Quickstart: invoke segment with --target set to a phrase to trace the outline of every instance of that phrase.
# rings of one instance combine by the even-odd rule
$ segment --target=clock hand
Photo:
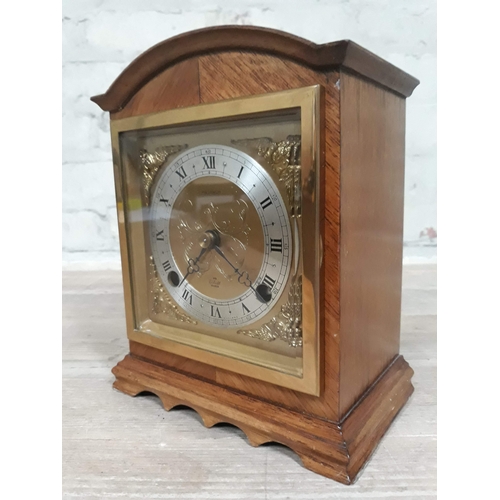
[[[188,262],[188,267],[187,271],[179,285],[180,287],[185,280],[186,280],[189,275],[195,272],[199,272],[199,266],[196,264],[207,250],[207,248],[202,248],[201,252],[200,253],[196,259],[189,259]]]
[[[271,288],[266,283],[262,283],[255,288],[254,287],[251,280],[250,280],[248,272],[241,272],[229,261],[220,248],[216,243],[213,248],[233,269],[238,276],[238,282],[252,289],[256,295],[259,301],[263,303],[268,303],[272,298],[272,292]],[[246,278],[242,277],[246,274]]]
[[[199,243],[202,248],[199,255],[194,259],[188,259],[188,269],[181,282],[178,286],[181,286],[188,276],[194,273],[199,271],[199,267],[197,264],[204,254],[213,248],[216,244],[220,243],[220,237],[217,231],[209,230],[205,232],[203,239]]]
[[[249,287],[250,288],[255,292],[255,289],[252,284],[252,281],[250,280],[248,272],[240,272],[239,269],[234,266],[227,258],[222,251],[218,245],[214,245],[214,250],[230,265],[238,276],[238,281],[239,283]],[[246,278],[243,278],[244,275],[246,275]]]

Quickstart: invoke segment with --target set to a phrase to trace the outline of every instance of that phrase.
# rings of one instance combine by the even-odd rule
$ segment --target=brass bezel
[[[205,104],[116,120],[111,120],[111,134],[118,218],[127,329],[128,338],[133,341],[231,371],[319,397],[321,389],[321,318],[320,314],[322,249],[321,216],[323,209],[321,163],[321,116],[323,92],[320,84],[308,87]],[[238,119],[268,112],[281,111],[292,108],[301,108],[301,165],[302,219],[308,222],[301,225],[302,273],[302,314],[303,342],[301,376],[297,373],[280,371],[275,360],[267,366],[252,364],[251,357],[242,352],[238,359],[228,356],[219,338],[214,340],[205,339],[196,347],[135,329],[131,272],[124,202],[125,192],[123,181],[119,137],[120,133],[133,130],[183,125],[226,119]],[[212,351],[202,348],[203,341],[211,344]],[[169,327],[173,335],[178,328]],[[248,352],[255,348],[244,346]]]

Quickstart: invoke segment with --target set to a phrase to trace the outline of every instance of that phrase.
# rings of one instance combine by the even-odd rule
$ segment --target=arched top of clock
[[[129,64],[110,86],[106,93],[90,98],[105,111],[114,112],[119,110],[147,83],[164,70],[184,60],[204,54],[228,51],[240,51],[266,53],[294,61],[319,71],[324,71],[339,68],[358,74],[404,97],[409,97],[420,81],[351,41],[345,40],[319,45],[302,38],[278,30],[249,26],[218,26],[191,31],[171,38],[157,44],[146,51]]]

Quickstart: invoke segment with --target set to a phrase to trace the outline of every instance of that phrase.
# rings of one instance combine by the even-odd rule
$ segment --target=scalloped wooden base
[[[398,356],[381,376],[357,403],[341,423],[330,422],[312,416],[304,415],[253,397],[232,391],[128,355],[112,369],[115,376],[114,388],[132,396],[147,391],[158,395],[167,411],[180,404],[189,406],[198,412],[207,428],[221,422],[233,424],[244,432],[253,447],[268,442],[277,442],[289,447],[300,457],[305,467],[317,473],[345,484],[352,483],[397,414],[414,390],[410,380],[414,372],[402,356]]]

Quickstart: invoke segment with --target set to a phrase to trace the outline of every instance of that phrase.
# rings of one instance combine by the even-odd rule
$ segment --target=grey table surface
[[[106,499],[260,499],[264,500],[305,499],[415,499],[436,497],[436,265],[404,266],[401,344],[401,352],[415,371],[413,382],[416,390],[382,440],[354,485],[344,486],[305,469],[296,455],[286,447],[275,444],[252,448],[241,430],[229,425],[219,425],[207,430],[196,412],[185,407],[166,412],[157,397],[150,395],[132,398],[112,389],[113,377],[110,370],[127,352],[121,272],[115,271],[68,271],[63,273],[63,498]]]

